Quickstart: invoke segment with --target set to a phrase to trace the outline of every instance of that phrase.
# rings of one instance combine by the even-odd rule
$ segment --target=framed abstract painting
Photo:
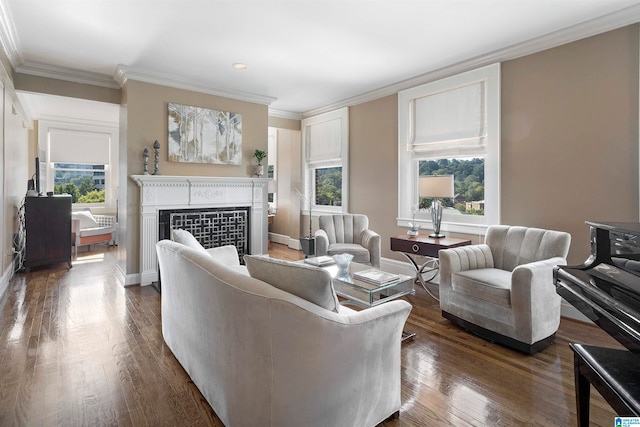
[[[168,103],[168,160],[174,162],[221,164],[240,165],[242,161],[242,116],[238,113],[222,111],[172,103]]]

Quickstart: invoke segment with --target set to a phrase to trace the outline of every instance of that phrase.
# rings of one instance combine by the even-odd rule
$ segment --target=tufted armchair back
[[[528,263],[558,257],[566,258],[570,244],[570,235],[564,232],[517,226],[494,225],[487,229],[485,242],[491,249],[494,267],[512,272],[517,266]]]
[[[362,233],[368,229],[368,216],[360,214],[342,214],[340,215],[325,215],[319,216],[319,228],[325,230],[330,244],[341,243],[349,243],[362,244]]]

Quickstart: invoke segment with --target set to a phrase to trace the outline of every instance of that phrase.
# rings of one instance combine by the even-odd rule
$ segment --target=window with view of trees
[[[69,194],[72,198],[72,203],[88,204],[105,202],[105,165],[93,165],[66,163],[54,163],[54,194]]]
[[[403,227],[415,222],[427,227],[432,223],[428,210],[432,201],[419,196],[418,185],[420,176],[435,175],[454,175],[454,198],[440,200],[444,205],[442,224],[444,230],[465,233],[477,233],[488,225],[500,223],[500,63],[487,66],[427,83],[398,92],[398,120],[399,126],[398,149],[399,162],[398,181],[398,225]]]
[[[451,159],[425,160],[419,161],[419,175],[454,175],[454,198],[450,199],[446,198],[441,200],[445,209],[454,210],[458,213],[473,215],[484,215],[484,185],[485,163],[483,156],[473,158],[461,159],[455,158]],[[431,199],[420,197],[419,209],[425,209],[431,206]]]
[[[338,213],[347,211],[348,195],[348,108],[341,109],[304,119],[302,125],[304,193],[304,197],[309,203],[309,208],[315,212]]]
[[[323,206],[342,206],[342,167],[328,167],[326,168],[319,168],[315,169],[315,204]]]

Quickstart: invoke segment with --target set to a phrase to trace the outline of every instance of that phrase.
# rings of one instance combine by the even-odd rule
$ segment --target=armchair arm
[[[566,259],[562,257],[555,257],[549,259],[521,265],[514,269],[512,275],[511,303],[515,317],[515,321],[520,331],[529,330],[531,335],[538,329],[541,336],[530,336],[531,343],[544,338],[557,329],[560,319],[561,299],[555,289],[553,277],[553,267],[566,264]],[[533,326],[542,324],[548,325],[547,329],[533,328]],[[547,333],[547,332],[550,328],[554,331]]]
[[[371,230],[367,229],[362,232],[361,239],[361,245],[366,248],[369,252],[370,256],[370,261],[373,267],[380,268],[381,246],[381,236],[377,233]]]
[[[232,245],[223,246],[206,249],[210,256],[218,263],[223,264],[229,267],[238,266],[240,265],[239,256],[236,247]]]
[[[319,229],[314,233],[315,241],[315,256],[322,256],[327,255],[328,250],[329,242],[328,236],[325,230]]]

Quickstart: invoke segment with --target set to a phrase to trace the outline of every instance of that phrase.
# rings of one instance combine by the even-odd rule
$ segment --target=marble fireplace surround
[[[158,280],[158,270],[155,246],[159,233],[159,214],[160,210],[236,207],[250,207],[249,220],[250,233],[249,252],[253,254],[262,254],[268,252],[267,195],[268,178],[171,176],[155,175],[131,175],[130,177],[140,188],[140,285],[149,285]]]

